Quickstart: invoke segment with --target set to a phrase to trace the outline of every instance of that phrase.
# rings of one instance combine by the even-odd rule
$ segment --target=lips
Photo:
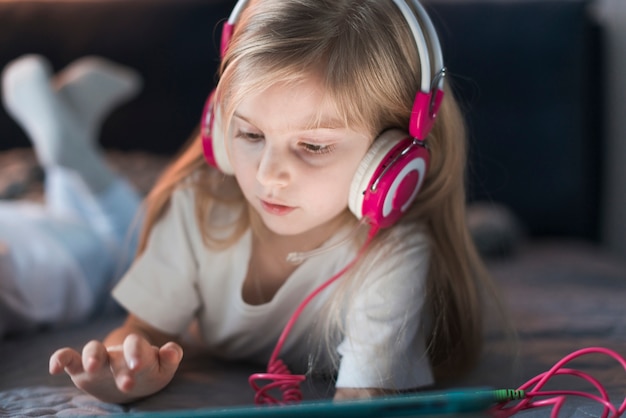
[[[261,200],[261,205],[264,210],[272,215],[283,216],[288,214],[295,210],[295,207],[287,206],[279,204],[273,203],[263,200]]]

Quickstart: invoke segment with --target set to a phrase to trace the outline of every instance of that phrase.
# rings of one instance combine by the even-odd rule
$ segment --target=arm
[[[172,379],[183,356],[183,351],[180,345],[172,341],[174,337],[161,332],[133,315],[129,315],[124,324],[110,333],[103,342],[91,341],[85,345],[81,354],[70,348],[58,349],[50,358],[50,373],[54,375],[66,372],[78,388],[105,402],[118,403],[127,403],[153,394],[164,388]]]
[[[336,401],[354,399],[358,399],[375,397],[380,396],[391,393],[392,392],[383,389],[371,388],[337,388],[333,399]]]
[[[336,350],[341,358],[337,377],[335,400],[377,397],[410,391],[432,384],[432,373],[426,349],[424,330],[427,326],[422,315],[425,294],[424,287],[428,271],[429,259],[428,241],[414,233],[411,239],[404,239],[394,247],[375,254],[368,259],[369,264],[364,266],[365,277],[356,291],[351,292],[350,304],[346,306],[344,337]]]

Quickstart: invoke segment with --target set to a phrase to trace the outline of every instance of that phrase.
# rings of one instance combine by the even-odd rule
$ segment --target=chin
[[[295,236],[306,232],[312,228],[308,228],[296,227],[297,222],[290,222],[286,220],[278,222],[266,221],[264,218],[263,223],[268,230],[277,235],[286,236]]]
[[[261,216],[262,223],[268,230],[277,235],[286,236],[295,236],[304,234],[315,229],[324,223],[306,223],[295,217],[288,217],[290,216],[283,217]]]
[[[274,234],[282,236],[297,236],[320,229],[325,229],[331,225],[337,220],[341,213],[327,218],[319,216],[314,218],[303,216],[302,210],[297,210],[285,216],[276,216],[265,212],[260,208],[254,207],[255,216],[267,230]]]

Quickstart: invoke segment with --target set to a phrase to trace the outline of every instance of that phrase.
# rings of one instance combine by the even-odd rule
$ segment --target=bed
[[[430,1],[426,1],[440,29],[467,113],[471,147],[469,216],[475,240],[484,256],[518,336],[514,345],[496,321],[488,323],[484,356],[476,370],[454,387],[483,386],[514,388],[545,371],[567,355],[586,347],[604,347],[626,357],[626,260],[609,252],[600,240],[602,155],[598,152],[600,115],[588,111],[602,101],[589,68],[599,50],[598,28],[589,14],[587,1]],[[93,0],[69,2],[8,1],[0,3],[0,19],[5,37],[0,37],[0,66],[23,53],[36,52],[47,56],[57,69],[84,54],[98,54],[138,69],[146,81],[141,96],[113,113],[102,129],[102,142],[112,166],[125,175],[144,193],[196,124],[199,110],[211,85],[217,59],[213,35],[216,23],[228,14],[233,1],[206,0],[127,2]],[[49,354],[61,346],[81,347],[89,339],[103,336],[123,319],[123,312],[112,305],[88,321],[14,336],[0,341],[0,417],[112,415],[252,404],[253,393],[247,382],[248,375],[259,370],[259,365],[219,363],[198,351],[186,353],[188,360],[169,386],[157,396],[124,406],[104,404],[75,389],[68,377],[47,375]],[[0,198],[41,200],[41,173],[22,131],[0,109]],[[592,353],[573,361],[569,366],[593,375],[606,389],[616,405],[626,397],[626,371],[613,357]],[[601,416],[602,406],[587,399],[570,397],[562,411],[564,417]],[[305,399],[326,399],[333,395],[331,382],[313,379],[303,385]],[[560,376],[549,383],[551,389],[595,391],[581,379]],[[550,416],[547,408],[519,412],[519,416]],[[115,29],[103,22],[116,21]],[[557,55],[557,59],[545,61],[545,57]],[[493,70],[494,56],[500,67]]]
[[[484,359],[478,368],[465,380],[455,383],[455,387],[489,386],[506,388],[519,386],[540,373],[546,371],[567,354],[586,347],[606,347],[624,355],[626,351],[626,303],[626,263],[617,261],[595,246],[583,241],[534,240],[520,244],[508,255],[499,254],[487,260],[518,334],[518,342],[512,345],[508,335],[498,327],[488,327]],[[0,416],[99,415],[247,405],[252,403],[253,393],[247,382],[247,376],[260,370],[258,365],[219,363],[199,352],[185,354],[192,360],[185,363],[171,384],[157,396],[125,406],[111,405],[100,402],[74,388],[68,377],[52,377],[47,374],[48,357],[54,350],[63,346],[81,347],[89,339],[101,337],[123,320],[123,314],[118,310],[112,309],[87,322],[13,337],[0,343],[0,402]],[[626,370],[615,360],[605,355],[593,354],[572,362],[571,367],[590,373],[602,383],[616,403],[626,397]],[[570,398],[561,416],[574,417],[600,416],[601,406],[584,399]],[[303,385],[305,400],[332,397],[332,386],[328,381],[312,380]],[[562,390],[569,389],[596,393],[593,387],[580,379],[563,377],[552,381],[550,388]],[[549,416],[546,408],[523,411],[519,416]],[[144,155],[135,155],[134,159],[149,158]]]

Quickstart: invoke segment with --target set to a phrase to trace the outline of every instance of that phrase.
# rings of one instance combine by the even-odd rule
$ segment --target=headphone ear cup
[[[208,164],[218,169],[224,173],[230,175],[234,174],[227,151],[224,133],[221,123],[220,111],[216,111],[216,107],[214,101],[214,90],[209,96],[205,104],[201,121],[201,135],[204,157]]]
[[[370,223],[380,228],[384,228],[393,225],[410,207],[423,183],[429,164],[429,154],[427,148],[420,143],[416,143],[406,132],[394,129],[385,131],[375,140],[360,164],[352,180],[349,197],[349,208],[358,219],[367,218]]]

